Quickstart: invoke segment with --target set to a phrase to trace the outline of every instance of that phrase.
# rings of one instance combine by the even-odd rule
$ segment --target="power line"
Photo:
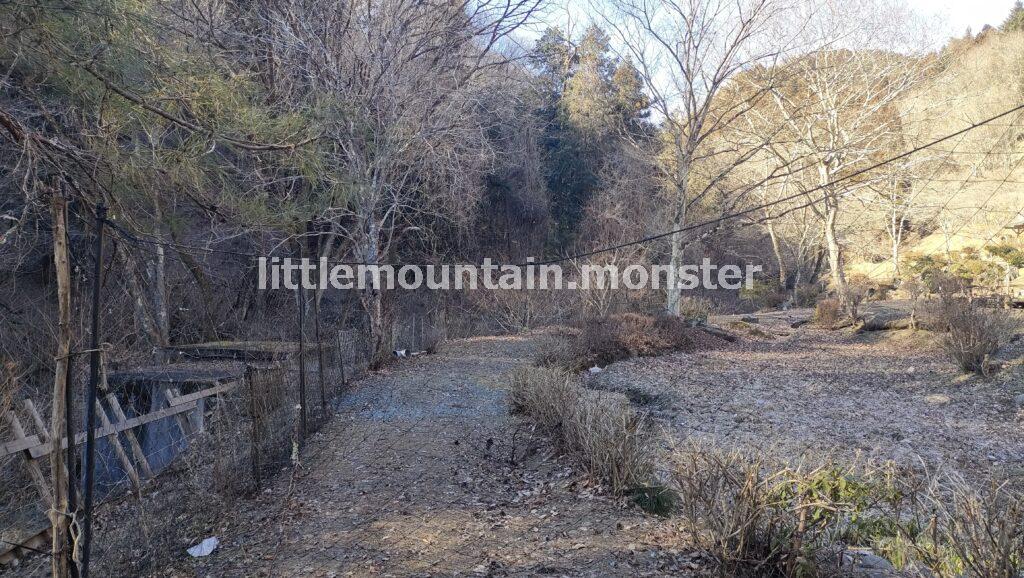
[[[891,157],[814,187],[784,197],[679,228],[600,248],[540,261],[510,264],[519,266],[555,264],[588,257],[629,247],[648,243],[675,235],[719,224],[813,194],[913,155],[1024,109],[1023,103],[1005,111]],[[202,247],[164,241],[143,239],[127,231],[117,223],[106,220],[119,234],[135,242],[166,246],[179,250],[224,254],[249,258],[270,257],[263,254]],[[328,264],[380,266],[387,264],[353,261],[340,261],[328,260]],[[814,199],[796,209],[809,206],[826,199],[826,195],[818,199]],[[496,266],[509,265],[495,263]],[[952,154],[953,149],[945,152]],[[1004,126],[1011,127],[1013,123]]]

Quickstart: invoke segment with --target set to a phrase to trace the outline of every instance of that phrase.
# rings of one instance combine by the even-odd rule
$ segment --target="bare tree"
[[[694,206],[711,193],[730,193],[722,185],[731,173],[756,153],[756,146],[737,151],[732,143],[715,145],[714,138],[729,129],[763,94],[749,95],[745,98],[723,98],[730,80],[741,71],[758,64],[770,65],[783,53],[785,46],[769,33],[783,13],[783,6],[774,0],[626,0],[614,3],[612,12],[603,16],[637,66],[664,130],[665,147],[659,163],[669,204],[669,225],[675,232],[689,225]],[[683,264],[685,247],[694,237],[678,231],[671,236],[670,265],[675,271]],[[680,290],[673,282],[667,291],[666,310],[671,313],[679,313]],[[756,184],[743,187],[733,200],[757,188]],[[730,202],[718,205],[729,208]]]
[[[293,106],[314,110],[324,131],[319,153],[323,168],[307,184],[323,202],[321,217],[331,224],[331,232],[339,241],[324,250],[330,255],[350,253],[354,261],[374,265],[390,261],[395,243],[410,235],[425,236],[424,222],[468,223],[479,197],[484,174],[494,161],[480,109],[485,80],[511,64],[500,48],[510,34],[531,17],[538,0],[466,2],[423,2],[411,0],[361,0],[350,3],[281,2],[272,4],[261,17],[260,40],[275,55],[274,91]],[[374,340],[373,350],[378,358],[389,348],[385,304],[381,291],[371,290],[361,294]]]
[[[886,178],[882,171],[862,174],[854,179],[838,180],[881,159],[902,144],[903,120],[897,104],[926,74],[933,60],[914,50],[915,43],[908,33],[907,22],[913,21],[903,9],[880,0],[859,0],[852,2],[826,1],[819,5],[806,5],[808,26],[801,32],[808,44],[821,41],[822,48],[796,57],[783,64],[789,82],[780,84],[771,75],[764,84],[772,84],[771,93],[778,119],[788,127],[786,154],[791,158],[804,159],[817,175],[817,187],[811,207],[821,220],[833,286],[845,309],[852,315],[856,315],[844,272],[844,249],[838,232],[844,200],[855,194],[868,194],[871,188]]]

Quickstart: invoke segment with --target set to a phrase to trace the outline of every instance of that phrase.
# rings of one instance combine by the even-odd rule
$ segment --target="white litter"
[[[219,544],[219,541],[217,537],[212,537],[205,539],[197,545],[187,549],[187,553],[193,557],[203,557],[207,556],[213,552]]]
[[[598,373],[604,370],[603,369],[603,368],[597,366],[593,366],[587,370],[591,373]]]

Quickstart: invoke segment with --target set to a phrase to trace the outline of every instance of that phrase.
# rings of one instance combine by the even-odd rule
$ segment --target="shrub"
[[[948,297],[940,300],[936,305],[929,308],[924,318],[924,326],[931,329],[945,332],[940,343],[949,357],[964,371],[987,375],[989,368],[989,356],[997,351],[1001,341],[1012,329],[1012,324],[1005,315],[992,311],[983,310],[965,299]]]
[[[574,454],[591,476],[607,484],[613,493],[620,494],[646,484],[652,472],[654,451],[653,437],[647,419],[635,411],[623,396],[606,392],[584,390],[584,395],[577,397],[562,439],[567,450]]]
[[[575,405],[580,394],[580,389],[571,376],[560,370],[545,368],[523,368],[513,373],[510,382],[510,411],[514,414],[523,414],[549,433],[560,430],[567,421],[567,416]]]
[[[511,411],[525,416],[555,437],[562,450],[579,462],[590,475],[604,483],[617,495],[644,485],[649,478],[653,468],[655,447],[653,435],[646,418],[636,412],[622,395],[585,390],[573,376],[559,370],[536,368],[527,368],[513,373],[510,386]]]
[[[715,310],[711,301],[705,298],[688,296],[680,296],[679,307],[679,317],[687,322],[691,326],[696,326],[705,324],[710,316]]]
[[[653,316],[633,314],[622,314],[584,321],[577,336],[571,338],[568,346],[546,348],[538,362],[545,365],[558,365],[570,371],[580,371],[595,366],[605,366],[613,362],[634,357],[653,356],[675,351],[691,351],[695,345],[691,335],[694,330],[687,321],[679,317],[667,315]]]
[[[765,309],[772,309],[780,307],[786,301],[786,296],[784,291],[777,280],[761,279],[755,279],[751,286],[741,288],[739,294],[740,298],[760,310]]]
[[[826,327],[831,327],[835,326],[842,316],[842,308],[839,300],[835,298],[826,298],[819,301],[816,306],[813,316],[813,321],[817,324]]]

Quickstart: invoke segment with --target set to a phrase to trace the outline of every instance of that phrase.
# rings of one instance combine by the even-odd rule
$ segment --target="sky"
[[[901,0],[908,6],[920,15],[926,21],[938,27],[934,40],[941,45],[949,38],[963,36],[968,27],[976,34],[986,25],[999,26],[1009,14],[1016,0]],[[589,20],[588,0],[554,0],[549,6],[545,16],[520,31],[527,47],[542,34],[544,29],[553,24],[564,26],[569,19],[578,25]],[[611,2],[616,0],[605,0]]]
[[[1014,4],[1014,0],[907,0],[907,4],[924,16],[937,16],[937,20],[943,23],[948,29],[941,31],[950,36],[961,36],[969,26],[974,33],[978,33],[986,23],[996,27],[1003,22]]]

